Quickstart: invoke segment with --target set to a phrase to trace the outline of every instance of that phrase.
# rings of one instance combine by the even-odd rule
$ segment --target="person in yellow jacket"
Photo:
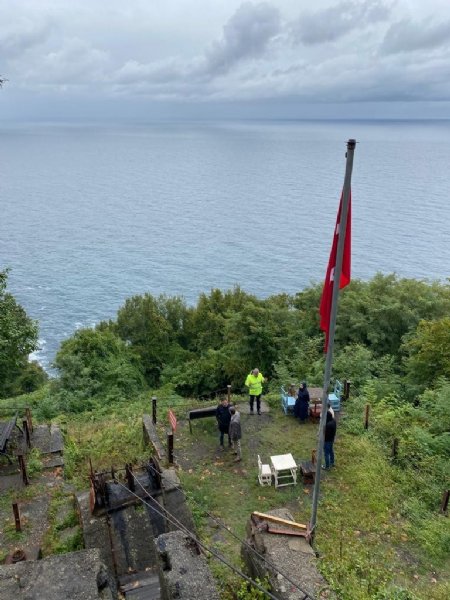
[[[260,373],[258,368],[254,368],[249,374],[246,379],[245,384],[249,389],[249,395],[250,413],[252,414],[254,411],[254,402],[256,398],[257,415],[261,414],[260,406],[262,390],[262,384],[266,381],[262,373]]]

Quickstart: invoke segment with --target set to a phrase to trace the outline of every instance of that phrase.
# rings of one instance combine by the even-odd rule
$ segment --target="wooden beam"
[[[273,534],[286,535],[300,537],[306,537],[307,535],[307,531],[294,531],[286,529],[280,529],[276,528],[268,527],[267,532]]]
[[[282,518],[267,514],[258,512],[253,512],[251,516],[256,516],[257,518],[279,524],[288,526],[293,528],[305,530],[307,529],[307,525],[302,524],[287,520]]]

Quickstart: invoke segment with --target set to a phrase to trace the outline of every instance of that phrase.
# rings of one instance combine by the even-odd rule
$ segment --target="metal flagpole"
[[[324,381],[322,397],[322,406],[316,455],[316,472],[311,515],[310,526],[312,540],[314,539],[317,517],[317,513],[320,485],[322,459],[324,440],[324,429],[326,421],[327,406],[328,400],[328,389],[331,375],[336,321],[344,247],[345,238],[347,226],[347,219],[351,185],[351,179],[353,164],[353,159],[356,142],[353,138],[347,141],[346,166],[342,199],[342,204],[339,228],[339,233],[335,268],[331,310],[330,317],[329,334],[324,377]]]

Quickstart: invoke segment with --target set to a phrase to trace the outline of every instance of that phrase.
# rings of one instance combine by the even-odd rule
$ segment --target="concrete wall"
[[[205,556],[199,552],[194,542],[185,534],[180,531],[160,535],[155,541],[159,562],[159,568],[162,600],[219,600],[220,596],[214,579],[210,571]]]
[[[65,599],[76,600],[111,600],[112,596],[108,583],[106,568],[101,560],[97,550],[85,550],[77,552],[53,556],[37,561],[26,561],[6,566],[0,566],[0,600],[28,600],[32,599],[59,600]]]
[[[306,592],[310,592],[316,598],[334,598],[329,589],[325,580],[318,570],[315,553],[307,541],[301,537],[268,533],[255,530],[250,520],[247,529],[247,542],[250,547],[242,545],[242,557],[252,578],[264,579],[267,575],[271,585],[271,593],[281,600],[301,600],[305,595],[280,574],[280,571]],[[288,520],[294,521],[293,517],[290,512],[285,509],[275,509],[267,513]],[[252,549],[256,550],[263,558],[259,558]],[[272,563],[273,567],[269,566],[264,558]]]

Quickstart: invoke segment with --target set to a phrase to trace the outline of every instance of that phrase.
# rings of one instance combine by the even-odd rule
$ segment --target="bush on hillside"
[[[29,354],[38,348],[38,328],[37,323],[28,317],[24,309],[18,304],[13,295],[6,291],[8,274],[8,270],[0,271],[0,397],[5,397],[27,391],[27,386],[36,389],[45,379],[39,366],[31,366],[29,362]]]
[[[62,343],[55,360],[55,365],[59,371],[60,378],[54,385],[61,406],[70,411],[81,411],[90,406],[96,398],[125,398],[143,389],[145,385],[145,381],[138,359],[129,347],[119,338],[110,331],[105,331],[89,329],[83,329],[77,331],[72,337]]]

